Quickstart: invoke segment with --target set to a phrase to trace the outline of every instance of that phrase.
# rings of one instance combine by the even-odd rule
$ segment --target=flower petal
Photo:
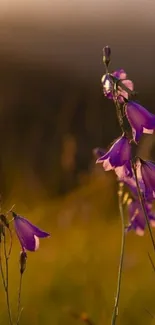
[[[150,129],[151,134],[155,127],[155,116],[142,106],[137,103],[132,101],[128,101],[128,102],[126,105],[126,115],[129,122],[132,128],[133,133],[133,137],[136,142],[138,142],[140,138],[140,136],[144,133],[148,133]]]
[[[48,237],[49,235],[49,233],[43,231],[31,223],[26,219],[18,215],[13,212],[14,222],[15,229],[20,242],[22,247],[27,250],[34,251],[38,249],[39,245],[39,237],[41,238]]]
[[[130,176],[131,178],[132,174],[131,163],[130,164],[131,158],[131,147],[129,141],[125,135],[124,134],[119,138],[117,139],[111,147],[109,151],[103,156],[97,159],[96,163],[103,163],[103,167],[106,171],[109,170],[115,169],[116,172],[119,177],[123,177]]]

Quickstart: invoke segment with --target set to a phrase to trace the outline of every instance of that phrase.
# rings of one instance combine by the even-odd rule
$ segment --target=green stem
[[[132,163],[132,165],[135,177],[136,184],[138,193],[139,201],[141,205],[142,209],[146,222],[149,232],[151,241],[153,246],[154,252],[155,250],[155,243],[152,232],[149,221],[145,205],[143,196],[141,192],[138,180],[136,167],[134,163]]]
[[[120,218],[121,216],[122,230],[121,247],[120,258],[118,274],[117,284],[117,288],[116,292],[114,308],[111,321],[111,325],[115,325],[118,314],[118,310],[120,294],[121,286],[122,275],[123,265],[124,256],[125,240],[125,226],[123,209],[123,205],[122,201],[123,197],[123,183],[120,183],[119,186],[118,196],[119,204]]]

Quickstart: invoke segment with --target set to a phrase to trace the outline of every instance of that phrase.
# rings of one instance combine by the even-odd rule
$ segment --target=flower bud
[[[25,251],[22,251],[20,254],[20,260],[19,258],[20,268],[20,273],[23,274],[26,268],[26,265],[27,255]]]
[[[110,47],[109,46],[105,46],[103,49],[103,60],[104,64],[108,67],[109,63],[110,63],[111,51]]]

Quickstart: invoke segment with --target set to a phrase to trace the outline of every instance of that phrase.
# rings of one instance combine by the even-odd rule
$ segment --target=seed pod
[[[19,262],[20,264],[20,273],[23,274],[26,268],[26,265],[27,255],[25,251],[21,251],[20,256]]]

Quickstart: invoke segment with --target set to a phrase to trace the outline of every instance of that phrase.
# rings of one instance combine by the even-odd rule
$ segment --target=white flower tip
[[[39,246],[39,238],[35,235],[34,234],[35,244],[35,251],[38,250]]]
[[[154,130],[152,129],[148,129],[144,127],[143,128],[143,133],[148,134],[153,134]]]
[[[150,219],[150,223],[152,227],[155,227],[155,220],[152,219],[151,221]]]
[[[103,159],[102,161],[99,157],[96,161],[96,164],[101,163],[103,163]]]
[[[143,236],[144,234],[144,230],[139,227],[137,227],[136,230],[136,234],[140,236]]]

